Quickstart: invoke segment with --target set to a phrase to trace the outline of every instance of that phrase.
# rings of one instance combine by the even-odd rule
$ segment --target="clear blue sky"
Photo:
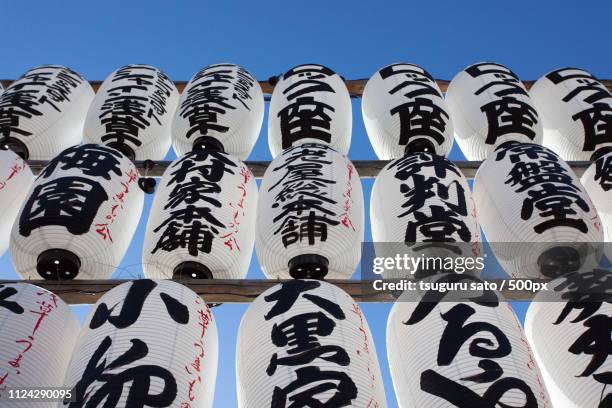
[[[402,61],[420,64],[436,78],[449,79],[466,66],[477,61],[490,60],[505,64],[524,79],[535,79],[550,70],[564,66],[575,66],[586,69],[601,78],[612,78],[612,55],[610,51],[612,2],[605,0],[585,2],[551,1],[402,1],[374,2],[312,0],[305,2],[272,1],[248,2],[224,1],[202,1],[163,2],[159,1],[52,2],[46,1],[3,1],[0,5],[0,24],[2,35],[0,54],[0,79],[13,79],[33,66],[50,63],[68,65],[89,79],[104,79],[112,70],[129,63],[147,63],[159,67],[175,80],[188,80],[197,70],[211,63],[232,62],[242,65],[261,80],[300,63],[323,63],[347,78],[366,78],[386,64]],[[235,340],[240,319],[247,306],[227,304],[213,310],[218,324],[221,347],[214,407],[235,407]],[[384,378],[389,407],[397,406],[388,370],[385,346],[385,326],[390,304],[362,304],[376,343]],[[141,275],[140,261],[143,233],[150,202],[149,198],[136,236],[115,277],[129,278]],[[364,129],[358,99],[353,105],[354,121],[350,159],[375,159]],[[262,132],[250,160],[270,160],[264,121]],[[0,260],[0,279],[12,279],[16,276],[6,253]],[[254,256],[248,278],[263,278]],[[364,180],[364,191],[367,207],[372,181]],[[522,321],[527,304],[515,304]],[[455,145],[451,159],[464,159]],[[76,307],[81,320],[89,307]],[[371,239],[368,219],[365,240]]]

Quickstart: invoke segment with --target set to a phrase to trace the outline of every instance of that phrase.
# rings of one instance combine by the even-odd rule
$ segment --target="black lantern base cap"
[[[193,150],[197,150],[202,149],[217,151],[224,152],[225,150],[223,144],[217,139],[213,137],[209,136],[201,136],[194,141],[193,146]]]
[[[142,177],[138,179],[138,185],[141,190],[147,194],[153,194],[155,191],[156,184],[156,180],[154,178],[148,177]]]
[[[11,150],[19,156],[24,160],[28,160],[29,156],[29,151],[25,144],[21,140],[11,137],[5,137],[0,140],[0,145],[3,150]]]
[[[591,161],[595,161],[607,154],[612,152],[612,146],[607,146],[601,148],[597,150],[591,155],[590,159]]]
[[[81,262],[78,256],[71,252],[63,249],[50,249],[43,252],[38,256],[36,269],[38,273],[43,279],[50,280],[71,280],[77,277],[81,266]]]
[[[538,264],[540,268],[540,272],[544,275],[551,278],[555,278],[578,270],[582,264],[580,253],[577,249],[569,246],[556,246],[545,251],[538,257]]]
[[[417,153],[428,153],[435,154],[436,152],[434,144],[430,140],[424,139],[419,138],[408,143],[405,148],[404,152],[406,156],[407,155]]]
[[[213,275],[211,270],[207,267],[199,262],[191,261],[187,261],[179,264],[174,268],[173,273],[173,279],[181,280],[186,279],[213,279]]]
[[[314,279],[321,280],[327,275],[328,271],[329,262],[327,258],[323,256],[315,254],[302,254],[304,255],[299,255],[291,259],[288,264],[290,276],[296,279]]]
[[[115,149],[119,151],[127,157],[132,161],[136,160],[135,159],[135,154],[134,150],[127,145],[123,143],[112,142],[107,144],[107,146]]]

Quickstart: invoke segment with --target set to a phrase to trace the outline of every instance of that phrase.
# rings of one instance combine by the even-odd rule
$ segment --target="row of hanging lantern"
[[[10,119],[0,124],[1,142],[28,159],[50,159],[66,148],[82,141],[110,145],[135,160],[162,160],[171,144],[179,156],[196,146],[216,144],[243,161],[247,158],[257,139],[263,118],[264,105],[261,87],[254,77],[243,68],[232,64],[217,64],[206,67],[193,76],[180,97],[174,83],[160,70],[148,65],[126,65],[111,73],[95,95],[90,85],[76,72],[58,65],[43,66],[30,70],[9,86],[0,98],[0,112]],[[369,138],[378,157],[382,159],[398,158],[411,151],[426,151],[447,156],[455,138],[468,160],[484,160],[493,149],[507,141],[538,143],[550,148],[566,160],[584,160],[593,159],[612,149],[607,133],[612,96],[603,84],[586,71],[573,68],[562,68],[543,75],[529,91],[511,70],[496,63],[477,63],[459,72],[450,82],[445,99],[430,73],[413,64],[398,63],[384,67],[370,78],[363,91],[362,112]],[[304,64],[293,68],[274,80],[275,86],[271,100],[268,125],[268,142],[273,157],[296,143],[318,142],[327,144],[342,154],[347,155],[351,140],[352,118],[350,96],[342,78],[324,65]]]
[[[364,220],[361,182],[352,163],[326,145],[308,143],[287,149],[272,162],[263,180],[258,209],[257,189],[251,171],[241,162],[222,152],[208,149],[195,150],[174,161],[163,176],[149,217],[143,254],[143,269],[146,277],[237,278],[245,277],[254,244],[264,273],[270,278],[350,278],[360,259]],[[508,253],[496,253],[507,272],[514,276],[551,276],[598,264],[601,253],[599,242],[610,237],[609,200],[605,200],[610,174],[610,155],[601,157],[585,174],[585,185],[596,193],[603,226],[588,196],[565,163],[547,149],[533,144],[507,143],[483,164],[475,180],[475,205],[466,182],[457,166],[443,157],[427,153],[414,153],[388,163],[375,182],[371,198],[372,233],[375,243],[405,243],[413,255],[478,256],[482,253],[475,208],[494,208],[481,214],[480,221],[490,242],[526,242],[523,246],[502,246]],[[16,270],[25,279],[109,278],[129,245],[142,211],[143,192],[136,186],[138,175],[133,163],[118,151],[109,147],[90,144],[68,148],[47,165],[28,193],[18,187],[27,186],[34,180],[23,160],[8,150],[1,153],[7,156],[3,187],[6,220],[17,215],[11,234],[11,252]],[[530,169],[550,167],[557,172],[553,180],[545,174],[548,185],[561,184],[547,199],[558,200],[568,191],[575,200],[577,210],[560,213],[578,215],[569,219],[524,216],[524,209],[519,213],[507,198],[517,193],[524,202],[532,200],[519,183],[482,177],[495,160],[506,164],[505,174],[516,176],[519,164]],[[547,243],[545,247],[530,248],[533,242]],[[439,271],[418,271],[417,276]],[[526,208],[545,211],[532,204]],[[451,244],[459,242],[472,244],[465,246]]]
[[[387,356],[399,407],[408,408],[449,405],[461,407],[491,406],[564,407],[609,406],[609,331],[610,307],[600,291],[610,285],[610,272],[595,270],[589,273],[572,273],[551,282],[553,290],[541,293],[529,307],[524,332],[509,304],[498,293],[488,290],[463,290],[459,296],[434,290],[404,293],[394,305],[387,320]],[[12,389],[38,384],[72,390],[63,405],[72,408],[95,406],[104,400],[107,406],[212,407],[219,350],[217,324],[209,305],[190,289],[173,281],[144,279],[125,283],[104,294],[90,311],[81,330],[68,306],[53,293],[26,283],[0,285],[0,341],[6,346],[0,349],[0,396]],[[358,304],[348,294],[332,284],[318,280],[296,279],[274,285],[256,298],[242,317],[235,346],[238,407],[285,406],[387,406],[377,353],[368,324]],[[432,284],[477,284],[478,279],[467,275],[446,274],[424,278]],[[41,402],[42,407],[53,407],[57,403]],[[584,295],[592,297],[586,307]]]

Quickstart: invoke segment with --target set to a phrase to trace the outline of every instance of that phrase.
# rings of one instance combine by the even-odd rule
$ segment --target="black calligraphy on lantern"
[[[332,164],[330,149],[324,145],[307,143],[287,150],[283,154],[284,161],[282,165],[274,168],[273,172],[283,172],[277,183],[270,187],[268,191],[275,192],[272,208],[278,209],[273,221],[277,226],[274,235],[280,234],[284,246],[287,247],[293,244],[306,241],[310,245],[327,240],[328,228],[339,224],[339,215],[334,207],[338,204],[335,198],[330,197],[330,187],[338,182],[325,176],[325,167]]]
[[[226,227],[214,214],[215,208],[221,208],[222,204],[216,197],[222,193],[221,181],[225,173],[234,174],[238,166],[225,153],[204,149],[198,149],[183,156],[172,165],[168,187],[172,188],[164,207],[168,215],[153,231],[160,234],[156,244],[151,253],[155,253],[160,250],[170,252],[180,248],[187,249],[190,256],[198,256],[199,252],[210,253],[214,239],[219,236]]]
[[[316,139],[329,143],[331,139],[331,125],[334,117],[335,107],[324,102],[318,95],[322,93],[336,93],[335,89],[331,86],[329,80],[335,73],[326,67],[319,65],[300,65],[286,72],[283,76],[283,80],[292,82],[283,90],[283,94],[289,103],[279,111],[277,115],[280,121],[280,126],[283,149],[289,148],[297,141],[307,138]]]
[[[108,197],[103,187],[96,181],[88,178],[73,176],[60,178],[36,185],[33,189],[24,206],[19,219],[19,232],[23,237],[28,237],[34,229],[48,226],[57,225],[65,227],[70,234],[79,235],[88,233],[100,206]]]
[[[107,322],[119,329],[123,329],[129,327],[137,321],[150,294],[158,286],[155,281],[147,279],[141,279],[132,282],[130,287],[124,299],[120,302],[110,307],[104,302],[100,303],[97,307],[90,321],[89,328],[93,330],[97,329]],[[178,300],[164,292],[160,292],[159,296],[166,308],[166,310],[173,321],[179,324],[187,324],[189,321],[189,312],[187,307]],[[115,310],[121,303],[121,308],[117,314],[112,314]]]
[[[16,288],[3,285],[0,285],[0,308],[6,309],[15,314],[24,314],[24,309],[18,302],[10,300],[10,298],[18,293]]]
[[[552,228],[563,226],[573,228],[583,233],[588,233],[588,226],[580,215],[584,212],[590,212],[590,207],[588,201],[584,199],[582,190],[574,181],[571,171],[567,167],[562,165],[559,159],[555,154],[543,147],[535,144],[528,144],[514,143],[496,151],[495,161],[502,161],[507,156],[513,166],[506,176],[505,184],[513,188],[515,192],[525,195],[521,209],[521,219],[528,220],[535,216],[543,219],[532,228],[536,233],[540,234]]]
[[[524,400],[523,408],[538,408],[538,402],[532,389],[523,379],[509,376],[504,377],[504,369],[496,360],[511,356],[512,352],[512,345],[503,331],[492,323],[478,321],[476,308],[467,303],[457,303],[445,312],[438,315],[447,323],[440,338],[436,362],[438,367],[447,367],[453,364],[460,350],[464,348],[464,344],[469,342],[468,352],[470,356],[480,359],[477,365],[480,371],[476,374],[455,379],[446,377],[434,369],[426,369],[420,373],[420,386],[423,391],[447,401],[454,406],[461,408],[507,406],[501,402],[506,393],[521,394]],[[427,291],[404,325],[414,326],[423,321],[430,314],[445,295],[437,291]],[[486,291],[477,298],[473,299],[474,303],[484,307],[496,308],[499,304],[497,296],[491,291]],[[475,280],[475,278],[455,275],[449,275],[441,279],[448,281]],[[490,384],[486,391],[481,395],[471,389],[469,385],[481,385]],[[464,365],[467,357],[461,356],[461,360]]]
[[[563,102],[568,103],[578,99],[580,103],[575,106],[585,107],[584,109],[571,115],[573,120],[582,124],[585,134],[584,143],[582,149],[584,151],[595,151],[599,145],[612,143],[612,96],[608,90],[595,77],[584,71],[573,68],[564,68],[551,72],[545,76],[555,85],[563,84],[564,90],[568,89],[566,81],[571,81],[570,91],[562,98]]]
[[[318,307],[321,310],[296,314],[274,324],[270,335],[272,343],[281,350],[284,354],[274,353],[266,370],[267,376],[274,376],[279,366],[295,367],[296,378],[291,382],[283,386],[275,386],[272,397],[271,408],[329,406],[338,407],[351,406],[351,402],[357,397],[357,390],[354,380],[341,368],[350,365],[350,356],[341,344],[324,344],[325,338],[330,336],[336,327],[336,321],[347,318],[338,304],[318,295],[309,292],[320,287],[320,282],[312,281],[293,280],[280,284],[278,290],[264,297],[265,302],[274,304],[265,316],[266,321],[275,318],[290,311],[300,297]],[[338,369],[332,369],[328,363],[325,370],[311,364],[317,359],[336,365]],[[331,392],[332,396],[323,401],[321,394]]]
[[[215,133],[223,134],[230,131],[229,121],[223,120],[223,116],[229,111],[241,108],[251,111],[250,103],[252,99],[251,90],[255,85],[255,81],[249,73],[241,67],[229,64],[217,64],[205,68],[197,73],[191,81],[186,93],[187,97],[180,104],[179,113],[182,118],[188,120],[189,129],[184,136],[189,139],[195,134],[202,136],[209,136]]]
[[[101,138],[102,142],[116,148],[120,146],[130,144],[137,147],[143,144],[139,137],[141,132],[150,127],[154,123],[162,127],[163,116],[167,114],[167,100],[171,95],[174,86],[171,81],[165,74],[153,67],[145,65],[128,65],[118,70],[112,77],[110,86],[107,91],[98,116],[100,123],[104,128],[104,132]]]
[[[113,361],[109,361],[106,356],[113,343],[112,337],[106,336],[91,357],[84,371],[82,376],[73,389],[74,395],[74,402],[63,402],[70,408],[98,408],[113,406],[118,406],[125,389],[127,389],[127,397],[122,405],[128,407],[170,407],[177,397],[177,382],[170,371],[158,365],[145,364],[135,365],[138,361],[146,357],[149,352],[147,344],[138,338],[130,339],[131,347]],[[152,381],[163,386],[159,392],[151,393],[151,385]]]
[[[604,191],[610,191],[612,188],[612,153],[602,157],[595,162],[595,172],[594,179],[600,186]]]
[[[389,170],[395,170],[395,178],[401,180],[400,191],[407,200],[402,204],[403,211],[397,218],[409,217],[405,235],[405,243],[411,245],[418,241],[428,243],[434,246],[438,243],[463,241],[470,242],[472,238],[472,233],[465,222],[468,213],[466,199],[466,192],[462,184],[457,180],[446,182],[447,174],[453,174],[461,178],[461,173],[455,165],[441,156],[424,153],[417,153],[396,160],[389,165]],[[422,170],[430,168],[435,172],[433,176],[425,176]]]
[[[408,64],[394,64],[381,69],[379,72],[382,79],[393,78],[397,81],[398,76],[402,81],[387,92],[391,95],[402,94],[407,101],[394,107],[390,111],[391,116],[398,115],[400,122],[400,130],[399,145],[407,145],[412,139],[425,137],[434,141],[440,146],[444,141],[444,134],[450,117],[441,104],[442,96],[430,74],[416,66]]]
[[[606,310],[611,304],[608,292],[612,281],[609,272],[605,270],[592,270],[594,271],[574,273],[566,277],[554,290],[562,293],[562,297],[566,302],[557,319],[552,324],[557,325],[566,322],[575,326],[581,326],[581,332],[573,338],[573,343],[568,346],[568,352],[578,356],[584,356],[585,362],[581,371],[574,372],[569,374],[578,377],[589,377],[602,384],[602,390],[598,407],[604,408],[612,405],[612,390],[610,390],[612,379],[610,372],[605,370],[605,364],[612,352],[612,318]],[[571,314],[577,312],[575,316]]]
[[[64,103],[69,102],[73,92],[84,81],[77,73],[65,67],[49,65],[40,67],[29,71],[17,81],[7,88],[0,96],[0,139],[17,136],[27,137],[33,135],[23,124],[22,120],[44,115],[45,107],[48,106],[56,112],[61,112]]]
[[[498,138],[507,134],[521,134],[532,140],[536,137],[535,130],[539,120],[536,110],[526,101],[529,97],[527,91],[522,87],[519,79],[512,71],[501,65],[490,63],[480,63],[469,67],[464,71],[473,78],[478,78],[485,75],[490,79],[481,87],[475,91],[475,95],[480,95],[486,92],[492,94],[497,97],[479,108],[487,116],[488,128],[485,144],[495,144]]]

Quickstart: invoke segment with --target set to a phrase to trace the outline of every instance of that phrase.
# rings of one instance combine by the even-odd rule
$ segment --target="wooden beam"
[[[280,280],[214,280],[187,280],[175,281],[190,288],[209,303],[250,303],[259,295],[269,288],[283,281]],[[63,281],[41,280],[0,280],[0,284],[29,283],[46,289],[56,294],[68,304],[92,304],[113,288],[131,280],[69,280]],[[395,297],[390,293],[373,290],[371,281],[349,280],[329,280],[328,282],[341,288],[359,302],[378,302],[389,303],[395,301]],[[502,295],[509,300],[531,300],[535,294],[525,291],[515,291],[503,290]]]
[[[361,98],[367,79],[356,79],[354,80],[345,80],[349,93],[354,98]],[[264,94],[271,95],[273,91],[274,87],[268,80],[261,80],[259,82],[262,88]],[[443,93],[446,92],[450,81],[446,80],[438,79],[436,81]],[[612,79],[602,79],[604,80],[598,80],[612,93]],[[182,93],[188,81],[175,81],[175,84],[180,92]],[[102,82],[103,81],[95,80],[93,81],[89,81],[96,93]],[[527,80],[523,82],[527,89],[531,88],[535,81],[533,80]],[[9,86],[14,80],[0,80],[0,81],[5,88]]]
[[[357,170],[361,178],[375,178],[388,161],[372,160],[353,160],[352,162]],[[477,170],[481,163],[480,161],[453,161],[462,171],[466,178],[471,179],[475,176]],[[247,161],[246,163],[256,177],[261,179],[270,163],[269,161]],[[160,177],[171,162],[167,161],[156,161],[154,167],[146,173],[149,177]],[[568,163],[578,177],[581,177],[584,172],[591,162],[585,161],[573,161]],[[34,174],[39,174],[48,161],[36,161],[32,160],[28,162]],[[135,164],[142,176],[145,174],[145,165],[143,161],[136,161]]]

